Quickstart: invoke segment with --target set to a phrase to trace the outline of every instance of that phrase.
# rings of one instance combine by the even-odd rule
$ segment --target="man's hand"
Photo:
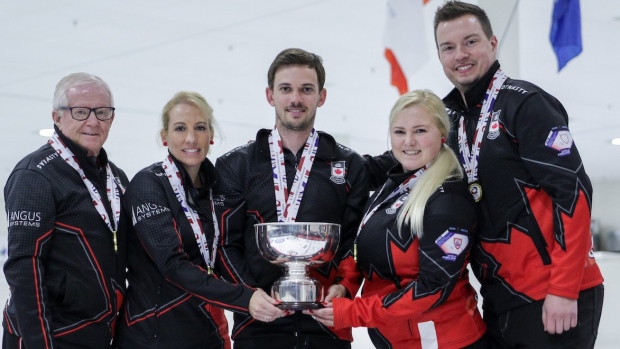
[[[551,334],[559,334],[572,328],[577,326],[577,319],[578,311],[577,300],[548,294],[545,299],[542,311],[542,320],[545,331]]]

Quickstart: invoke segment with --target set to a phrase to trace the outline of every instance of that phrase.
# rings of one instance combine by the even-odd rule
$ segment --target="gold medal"
[[[475,201],[476,202],[480,202],[482,198],[482,189],[481,185],[477,182],[470,183],[469,190],[473,197]]]

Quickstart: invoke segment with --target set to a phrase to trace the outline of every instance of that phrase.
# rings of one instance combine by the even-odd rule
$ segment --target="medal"
[[[469,190],[473,197],[475,201],[476,202],[480,202],[480,201],[482,198],[482,189],[481,185],[477,182],[474,182],[469,184]]]
[[[479,177],[478,169],[482,139],[492,114],[495,119],[495,123],[498,123],[499,116],[499,112],[493,114],[492,109],[502,85],[507,77],[501,69],[498,69],[488,87],[484,98],[473,139],[473,144],[469,145],[466,132],[466,127],[464,115],[461,115],[459,122],[458,137],[459,153],[461,162],[467,176],[470,191],[476,202],[482,201],[482,188]],[[496,130],[493,130],[493,136],[489,135],[489,139],[496,139],[499,134],[495,134]]]
[[[290,191],[287,190],[286,169],[284,155],[281,138],[278,129],[275,127],[269,136],[269,146],[273,172],[274,188],[276,200],[276,206],[278,218],[278,222],[294,222],[296,218],[302,199],[304,192],[318,148],[319,140],[319,134],[313,128],[307,140],[303,150],[301,158],[297,167],[296,174]]]
[[[120,196],[125,190],[120,181],[115,178],[108,163],[106,166],[106,192],[112,211],[111,218],[106,211],[102,197],[93,183],[89,180],[81,167],[77,161],[75,156],[68,147],[65,146],[55,131],[51,138],[48,142],[56,151],[73,169],[77,171],[88,190],[95,208],[102,218],[112,233],[113,244],[115,254],[118,250],[118,245],[116,231],[118,228],[121,209],[120,210],[121,201]]]
[[[161,165],[178,200],[192,229],[199,249],[207,267],[207,274],[212,274],[212,270],[215,264],[217,250],[219,242],[220,232],[214,207],[213,194],[213,190],[209,188],[210,203],[214,229],[214,235],[212,245],[208,247],[208,241],[205,235],[198,212],[188,205],[185,193],[185,189],[181,180],[181,175],[170,154],[164,160]]]

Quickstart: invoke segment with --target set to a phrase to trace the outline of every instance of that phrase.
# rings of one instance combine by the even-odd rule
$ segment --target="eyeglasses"
[[[114,115],[115,107],[101,107],[97,108],[77,107],[60,107],[59,110],[69,110],[73,119],[80,121],[87,120],[91,112],[93,112],[98,120],[105,121],[110,120]]]

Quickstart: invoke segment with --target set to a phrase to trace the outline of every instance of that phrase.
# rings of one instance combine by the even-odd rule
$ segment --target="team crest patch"
[[[501,111],[502,110],[498,110],[498,111],[492,113],[491,121],[489,131],[487,135],[487,139],[493,140],[497,138],[500,135],[499,118]]]
[[[455,261],[458,256],[465,251],[469,241],[468,232],[463,229],[451,227],[447,230],[435,241],[436,245],[442,249],[444,253],[442,259],[450,261]]]
[[[385,210],[386,214],[392,214],[396,213],[399,208],[405,203],[408,198],[409,194],[406,193],[400,197],[388,208]]]
[[[331,163],[331,173],[330,180],[337,184],[341,184],[345,183],[345,161],[337,161]]]
[[[552,128],[545,142],[546,146],[558,151],[558,156],[563,156],[570,155],[570,150],[573,144],[572,136],[567,126],[561,126]]]

